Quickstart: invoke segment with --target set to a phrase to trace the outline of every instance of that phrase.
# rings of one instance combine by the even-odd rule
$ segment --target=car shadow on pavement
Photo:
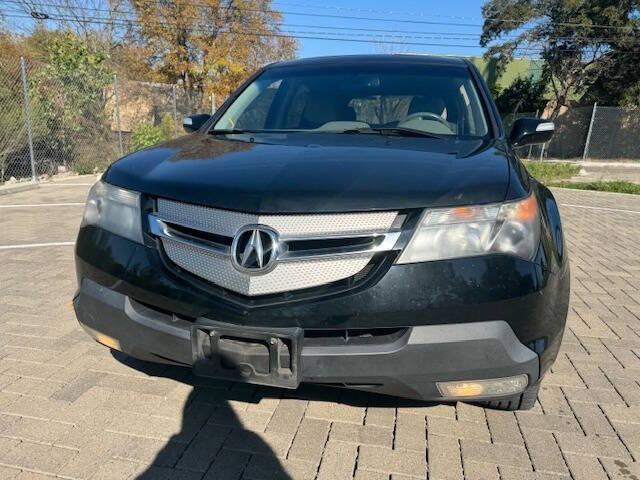
[[[153,377],[168,378],[192,387],[183,408],[180,432],[171,437],[144,471],[135,476],[137,480],[181,479],[188,480],[240,479],[244,477],[283,480],[292,478],[283,466],[273,450],[260,436],[244,425],[234,410],[240,402],[258,403],[261,397],[256,395],[256,388],[248,385],[196,377],[186,368],[160,365],[135,359],[120,352],[112,351],[113,357],[118,361],[140,372]]]
[[[192,387],[183,410],[181,431],[173,436],[156,456],[146,470],[137,476],[137,480],[155,480],[160,478],[213,479],[239,479],[243,477],[271,479],[288,479],[292,478],[280,461],[277,454],[263,438],[240,420],[234,410],[247,403],[257,405],[264,399],[287,399],[333,401],[357,407],[374,407],[391,408],[433,405],[426,402],[415,401],[339,388],[313,385],[302,385],[298,390],[287,390],[194,376],[190,368],[160,365],[135,359],[120,352],[112,351],[113,357],[118,361],[146,375],[171,379]],[[280,457],[287,451],[280,451]],[[187,474],[193,471],[193,477]]]

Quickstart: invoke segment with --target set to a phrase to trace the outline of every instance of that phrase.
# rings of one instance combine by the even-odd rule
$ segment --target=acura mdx
[[[555,127],[551,121],[521,117],[506,133],[489,90],[476,68],[466,59],[403,55],[369,55],[316,58],[281,62],[266,66],[246,81],[213,115],[194,115],[184,118],[185,136],[128,155],[112,164],[90,191],[76,245],[78,289],[73,301],[79,322],[100,343],[143,360],[186,366],[202,376],[296,389],[302,382],[344,387],[423,400],[444,401],[478,401],[498,409],[525,409],[534,406],[541,380],[557,356],[567,316],[569,293],[569,264],[558,207],[550,190],[530,176],[518,156],[518,148],[549,141]]]

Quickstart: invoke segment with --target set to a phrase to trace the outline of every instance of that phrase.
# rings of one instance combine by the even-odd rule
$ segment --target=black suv
[[[234,93],[213,117],[198,115],[185,118],[184,128],[195,133],[127,156],[114,163],[91,190],[77,241],[76,260],[79,289],[73,301],[79,322],[98,342],[144,360],[190,366],[200,375],[289,388],[311,382],[426,400],[474,400],[502,409],[530,408],[535,402],[541,379],[558,354],[568,309],[569,267],[557,204],[549,190],[529,176],[513,149],[550,140],[554,126],[550,121],[520,118],[507,137],[488,89],[475,67],[464,59],[401,55],[316,58],[277,63],[260,70]]]

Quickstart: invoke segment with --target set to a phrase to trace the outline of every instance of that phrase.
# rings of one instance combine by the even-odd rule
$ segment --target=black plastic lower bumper
[[[295,378],[288,377],[288,384],[277,379],[235,378],[254,382],[294,388],[298,382],[308,382],[340,385],[410,398],[443,400],[434,383],[440,381],[485,379],[527,374],[530,384],[537,381],[540,375],[538,355],[521,343],[505,321],[486,321],[469,323],[414,326],[388,343],[353,345],[305,345],[301,342],[287,348],[291,358],[282,363],[289,372],[295,372]],[[278,341],[304,335],[301,328],[281,329],[266,327],[240,327],[215,321],[201,317],[192,322],[174,315],[147,307],[116,291],[85,279],[73,303],[79,321],[95,339],[114,348],[144,360],[194,366],[207,374],[212,355],[203,355],[197,339],[198,333],[216,332],[221,336],[233,338],[237,335],[266,340],[276,336]],[[218,363],[222,355],[219,351],[212,356]],[[253,354],[247,349],[242,350],[243,358]],[[214,367],[212,376],[221,377]],[[246,363],[254,366],[259,363],[254,360]],[[204,360],[204,365],[197,365]]]

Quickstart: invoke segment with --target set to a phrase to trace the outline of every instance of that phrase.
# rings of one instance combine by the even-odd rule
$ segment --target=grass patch
[[[577,175],[580,171],[580,166],[572,163],[543,162],[529,161],[525,161],[524,163],[527,169],[532,176],[543,183],[547,183],[567,179]]]
[[[554,182],[551,182],[548,186],[585,190],[611,192],[633,194],[640,195],[640,184],[623,181],[602,181],[580,182],[575,182],[558,181]]]

